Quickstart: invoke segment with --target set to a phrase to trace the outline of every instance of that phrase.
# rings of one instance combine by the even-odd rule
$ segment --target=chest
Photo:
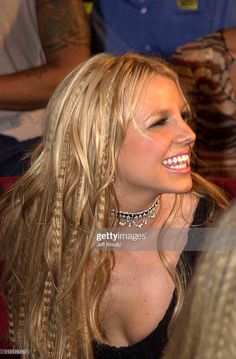
[[[126,346],[137,343],[147,337],[158,325],[163,318],[170,304],[174,292],[175,286],[170,274],[163,263],[157,251],[153,250],[120,251],[115,253],[115,266],[111,274],[110,282],[101,303],[100,312],[100,319],[101,325],[110,345],[119,346]],[[193,214],[197,205],[197,201],[195,197],[186,197],[180,212],[176,212],[170,226],[171,230],[178,228],[181,229],[188,229],[193,219]],[[169,211],[173,200],[172,195],[163,195],[158,219],[153,227],[162,228],[166,220],[170,215]],[[173,272],[179,259],[181,253],[187,241],[188,235],[188,231],[183,231],[184,234],[178,247],[178,251],[168,248],[165,253],[166,257],[172,264]],[[177,232],[169,232],[175,234]]]
[[[125,346],[139,342],[150,334],[157,326],[164,316],[173,296],[174,284],[169,274],[157,255],[157,253],[144,251],[139,253],[133,253],[129,256],[122,255],[117,259],[115,267],[111,275],[111,280],[103,299],[101,306],[101,317],[102,327],[111,345],[120,346]],[[176,257],[180,256],[176,253]]]

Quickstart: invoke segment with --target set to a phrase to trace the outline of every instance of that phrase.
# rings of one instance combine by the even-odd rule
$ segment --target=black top
[[[94,355],[96,359],[156,359],[161,358],[165,346],[167,342],[167,330],[175,305],[175,291],[172,298],[172,299],[168,308],[163,318],[159,323],[156,329],[145,338],[141,341],[132,345],[124,347],[117,347],[111,346],[104,344],[100,344],[94,343]],[[188,241],[190,240],[192,233],[192,226],[199,226],[205,222],[208,216],[209,211],[211,206],[211,202],[205,198],[200,199],[194,215],[193,221],[189,231],[188,237]],[[185,251],[181,255],[181,257],[184,256],[186,262],[186,256],[191,268],[195,265],[195,262],[198,252]]]

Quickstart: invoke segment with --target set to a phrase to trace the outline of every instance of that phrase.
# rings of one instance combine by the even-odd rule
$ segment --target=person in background
[[[191,112],[176,75],[162,60],[130,53],[120,56],[99,54],[85,62],[66,77],[56,90],[48,105],[44,138],[33,154],[30,168],[11,188],[2,198],[0,205],[0,257],[4,263],[4,286],[8,304],[10,324],[10,338],[16,348],[28,349],[30,355],[41,358],[118,358],[155,359],[160,358],[167,341],[167,329],[178,313],[182,304],[186,285],[190,275],[188,265],[190,259],[184,250],[195,227],[204,226],[211,222],[219,211],[228,206],[225,197],[215,186],[191,171],[191,154],[196,136],[189,125]],[[178,238],[175,230],[179,229],[184,235],[183,241],[177,250],[172,247],[166,250],[157,246],[157,232],[153,233],[153,247],[148,247],[149,237],[143,250],[127,246],[128,239],[120,251],[108,245],[103,249],[97,246],[96,234],[111,232],[140,234],[159,229],[172,229]]]
[[[163,359],[189,359],[236,358],[236,303],[235,299],[236,293],[235,279],[236,275],[236,256],[235,239],[236,217],[236,203],[222,217],[219,222],[217,228],[206,238],[205,245],[206,250],[201,255],[194,273],[190,287],[185,299],[182,311],[174,327]]]
[[[210,34],[178,48],[171,58],[171,61],[181,80],[190,96],[194,113],[194,126],[197,136],[195,151],[197,156],[195,162],[197,171],[205,176],[212,176],[225,178],[236,179],[236,41],[236,27]]]
[[[44,124],[44,108],[58,83],[76,66],[88,58],[90,54],[90,29],[87,17],[84,10],[82,0],[2,0],[0,14],[0,176],[9,176],[20,175],[25,169],[27,160],[21,160],[27,150],[38,142],[38,138],[42,135]]]
[[[129,51],[134,51],[143,54],[160,56],[168,58],[175,50],[179,46],[192,41],[202,36],[223,28],[228,28],[236,25],[236,0],[164,0],[118,0],[114,1],[108,0],[95,0],[91,19],[92,29],[92,49],[93,53],[104,52],[119,54]]]

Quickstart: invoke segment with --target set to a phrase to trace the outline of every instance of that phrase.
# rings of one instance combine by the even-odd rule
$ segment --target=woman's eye
[[[166,124],[167,120],[168,119],[161,119],[155,122],[151,125],[150,124],[150,128],[152,128],[162,126]]]
[[[192,116],[191,112],[187,111],[183,111],[185,112],[181,113],[182,119],[187,122],[191,122],[192,118]]]

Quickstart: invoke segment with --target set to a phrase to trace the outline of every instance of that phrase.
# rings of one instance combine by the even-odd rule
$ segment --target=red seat
[[[220,187],[227,193],[228,193],[231,198],[236,198],[236,179],[227,178],[219,177],[213,177],[209,179],[211,180],[211,181]]]
[[[5,192],[9,187],[12,184],[19,178],[17,177],[0,177],[0,184],[2,187]]]

